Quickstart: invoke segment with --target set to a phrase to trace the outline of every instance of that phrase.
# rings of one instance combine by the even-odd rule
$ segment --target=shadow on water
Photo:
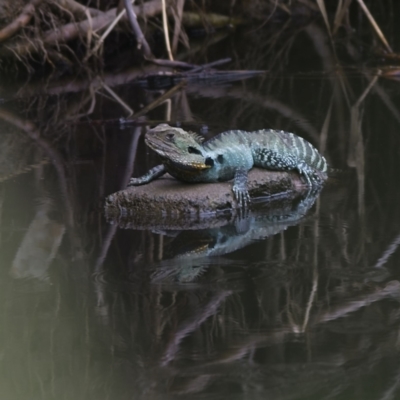
[[[270,69],[268,76],[222,85],[189,84],[138,122],[121,124],[117,121],[126,115],[126,109],[89,80],[38,86],[26,84],[0,107],[0,169],[1,266],[0,395],[8,399],[86,399],[95,398],[134,399],[216,398],[331,399],[394,399],[400,396],[399,330],[400,326],[399,212],[399,83],[384,80],[375,69],[354,70],[337,65],[322,24],[313,23],[297,28],[297,34],[263,43],[268,60],[244,51],[243,41],[262,37],[262,30],[238,38],[248,69]],[[207,136],[231,128],[253,129],[272,127],[296,132],[317,146],[333,166],[345,171],[330,179],[318,198],[310,196],[271,200],[241,220],[206,220],[188,230],[159,223],[140,230],[128,221],[107,222],[102,211],[105,196],[125,187],[131,175],[139,176],[156,163],[155,155],[144,150],[143,133],[152,122],[166,120],[208,131]],[[129,83],[139,73],[129,70],[102,77],[134,111],[156,99],[160,93]],[[307,73],[307,56],[322,66],[314,74]],[[230,39],[225,38],[209,51],[222,54]],[[303,41],[311,41],[313,46],[304,54]],[[285,59],[292,57],[290,69]],[[41,96],[32,96],[40,88]]]

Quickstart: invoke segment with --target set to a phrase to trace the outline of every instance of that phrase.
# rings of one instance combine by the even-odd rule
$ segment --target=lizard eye
[[[200,151],[197,149],[191,146],[189,146],[188,149],[188,153],[193,154],[197,154],[202,155],[201,151]]]
[[[166,137],[168,140],[172,140],[174,138],[174,134],[172,133],[168,133],[167,135],[166,133]]]

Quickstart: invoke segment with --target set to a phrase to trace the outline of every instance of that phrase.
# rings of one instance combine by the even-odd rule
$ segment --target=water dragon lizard
[[[232,130],[224,132],[206,141],[198,134],[165,124],[161,124],[145,133],[145,143],[160,156],[162,164],[151,169],[144,175],[138,178],[131,178],[128,186],[136,186],[145,184],[161,176],[167,172],[177,179],[186,182],[221,182],[233,179],[232,189],[239,207],[246,207],[250,201],[247,185],[248,171],[255,167],[278,171],[298,171],[310,188],[320,187],[326,177],[328,165],[325,159],[314,146],[304,139],[290,132],[268,129],[249,132],[240,130]]]

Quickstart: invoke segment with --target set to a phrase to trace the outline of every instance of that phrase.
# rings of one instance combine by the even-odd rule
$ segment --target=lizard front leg
[[[151,169],[144,175],[140,177],[136,178],[131,178],[127,186],[129,187],[132,186],[137,186],[146,184],[160,177],[166,173],[165,165],[161,164]]]
[[[248,171],[244,169],[238,169],[235,173],[232,190],[233,190],[235,198],[240,208],[247,207],[250,202],[250,196],[247,187]]]

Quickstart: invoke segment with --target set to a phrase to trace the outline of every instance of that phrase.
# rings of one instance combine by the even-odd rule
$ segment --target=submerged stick
[[[102,85],[105,90],[129,113],[128,116],[128,117],[132,115],[134,112],[129,106],[129,105],[124,102],[107,84],[103,82]]]
[[[228,63],[233,60],[230,58],[223,58],[225,59],[221,59],[205,64],[201,65],[189,71],[189,73],[192,73],[199,72],[205,69],[210,68],[224,64]]]
[[[188,83],[184,80],[178,84],[162,95],[153,102],[148,105],[138,112],[129,118],[130,119],[136,119],[144,115],[148,112],[156,107],[169,98],[175,93],[185,86]]]
[[[223,290],[219,292],[217,291],[205,305],[200,307],[200,308],[195,314],[191,315],[185,320],[179,324],[170,341],[167,345],[161,360],[161,366],[166,366],[175,359],[178,352],[180,344],[184,338],[197,329],[211,316],[217,313],[221,305],[233,292],[228,290]]]
[[[360,6],[366,15],[374,29],[380,39],[390,53],[394,53],[387,41],[383,33],[376,22],[374,18],[365,4],[363,0],[357,0]]]
[[[324,0],[316,0],[319,8],[324,20],[328,33],[330,37],[332,36],[331,31],[331,29],[327,13]]]

